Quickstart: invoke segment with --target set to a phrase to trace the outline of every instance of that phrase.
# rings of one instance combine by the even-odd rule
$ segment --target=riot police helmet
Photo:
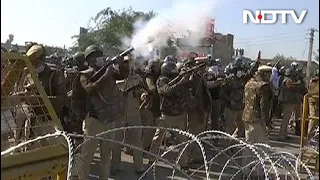
[[[72,56],[74,61],[78,64],[83,64],[85,61],[85,54],[84,53],[79,51],[80,52],[77,52]]]
[[[164,62],[169,62],[167,61],[174,62],[176,61],[174,57],[175,56],[169,55],[165,57]]]
[[[210,60],[212,59],[212,55],[210,54],[209,53],[206,57]]]
[[[293,76],[294,74],[294,69],[290,68],[287,68],[285,71],[284,75],[287,76]]]
[[[290,65],[292,69],[297,69],[298,67],[298,63],[296,62],[292,62]]]
[[[161,67],[161,73],[162,75],[167,77],[171,77],[177,74],[178,74],[178,72],[177,68],[176,63],[169,61],[165,62],[164,62]]]
[[[242,57],[236,57],[234,63],[235,64],[242,65],[242,60],[243,62]]]
[[[88,58],[91,54],[96,53],[98,53],[99,56],[102,56],[103,54],[102,50],[96,45],[91,45],[87,47],[84,52],[85,59],[88,60]]]
[[[179,62],[175,65],[177,66],[177,70],[180,71],[183,67],[184,64],[181,62]]]

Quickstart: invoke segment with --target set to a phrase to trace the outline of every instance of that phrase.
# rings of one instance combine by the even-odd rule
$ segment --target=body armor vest
[[[244,103],[245,105],[242,118],[244,122],[253,122],[257,121],[262,118],[261,117],[260,100],[261,91],[261,87],[265,85],[268,85],[268,83],[263,81],[259,81],[255,79],[251,79],[245,86],[244,92],[245,90],[244,97]]]
[[[177,116],[182,114],[186,112],[191,109],[193,109],[196,105],[195,100],[196,102],[196,98],[192,95],[191,89],[193,88],[185,87],[173,95],[170,96],[166,96],[160,95],[161,98],[160,103],[160,108],[162,113],[169,116]],[[169,78],[163,76],[158,79],[161,80],[170,82]]]
[[[100,88],[102,89],[97,89],[97,92],[87,98],[86,102],[85,102],[87,111],[89,109],[90,109],[94,110],[99,120],[106,124],[117,120],[121,120],[123,118],[124,110],[125,112],[124,100],[123,96],[120,90],[117,86],[115,81],[110,81],[104,86]],[[88,69],[84,71],[79,72],[85,75],[90,79],[94,73],[94,69]]]
[[[303,96],[301,93],[300,87],[297,86],[289,88],[285,85],[283,85],[282,88],[282,98],[281,96],[282,102],[289,103],[298,103],[302,100]],[[288,78],[284,79],[283,84],[287,83],[287,81],[291,81],[289,80],[291,79]]]

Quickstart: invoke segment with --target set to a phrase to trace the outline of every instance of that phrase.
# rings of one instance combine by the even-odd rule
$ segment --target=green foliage
[[[145,21],[149,20],[156,15],[153,11],[146,12],[136,11],[132,10],[132,8],[124,9],[116,11],[111,9],[112,8],[108,7],[99,12],[90,20],[95,24],[94,27],[89,28],[89,32],[86,34],[73,36],[73,38],[77,39],[77,43],[72,49],[73,52],[78,51],[83,51],[88,45],[92,44],[96,44],[101,46],[104,50],[108,50],[108,52],[112,52],[116,53],[119,52],[122,46],[122,38],[127,37],[131,37],[134,32],[134,24],[139,20]]]
[[[283,61],[297,61],[297,59],[291,56],[287,57],[283,56],[285,55],[279,54],[277,54],[272,58],[276,61],[280,60]]]

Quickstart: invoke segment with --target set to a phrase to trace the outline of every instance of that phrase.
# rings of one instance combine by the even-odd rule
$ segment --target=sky
[[[247,57],[254,58],[257,56],[257,52],[261,50],[263,58],[271,58],[278,53],[288,56],[292,56],[301,60],[306,60],[308,56],[308,41],[310,31],[307,29],[314,28],[319,29],[319,0],[219,0],[218,6],[215,8],[210,16],[215,19],[215,31],[225,34],[229,33],[235,36],[234,48],[243,48]],[[5,42],[9,34],[14,34],[14,43],[23,45],[25,41],[34,41],[48,45],[64,47],[71,47],[75,40],[70,37],[79,33],[79,27],[87,27],[90,18],[94,16],[101,10],[107,7],[114,9],[128,8],[130,6],[135,10],[160,12],[172,7],[174,0],[159,0],[155,1],[137,0],[123,0],[119,1],[109,0],[95,0],[93,1],[85,0],[1,0],[1,42]],[[302,24],[295,24],[289,17],[287,24],[276,23],[271,25],[253,24],[242,24],[242,10],[247,9],[254,11],[258,9],[291,9],[296,10],[299,15],[303,9],[309,10]],[[316,51],[319,47],[319,33],[316,31],[313,50]],[[198,1],[194,0],[195,9]]]

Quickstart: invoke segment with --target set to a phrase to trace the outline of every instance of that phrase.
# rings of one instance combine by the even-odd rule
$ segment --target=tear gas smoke
[[[158,48],[167,46],[167,41],[170,39],[185,37],[187,36],[186,43],[191,46],[195,46],[199,45],[200,41],[204,36],[206,32],[207,26],[206,24],[208,19],[207,18],[212,16],[214,8],[216,7],[218,0],[204,0],[198,1],[188,0],[180,1],[175,1],[171,8],[164,10],[166,11],[159,12],[157,16],[150,20],[146,22],[140,20],[135,23],[135,32],[131,39],[127,38],[123,40],[124,44],[135,48],[134,54],[137,56],[142,56],[146,58],[156,58],[156,53],[155,49]]]

